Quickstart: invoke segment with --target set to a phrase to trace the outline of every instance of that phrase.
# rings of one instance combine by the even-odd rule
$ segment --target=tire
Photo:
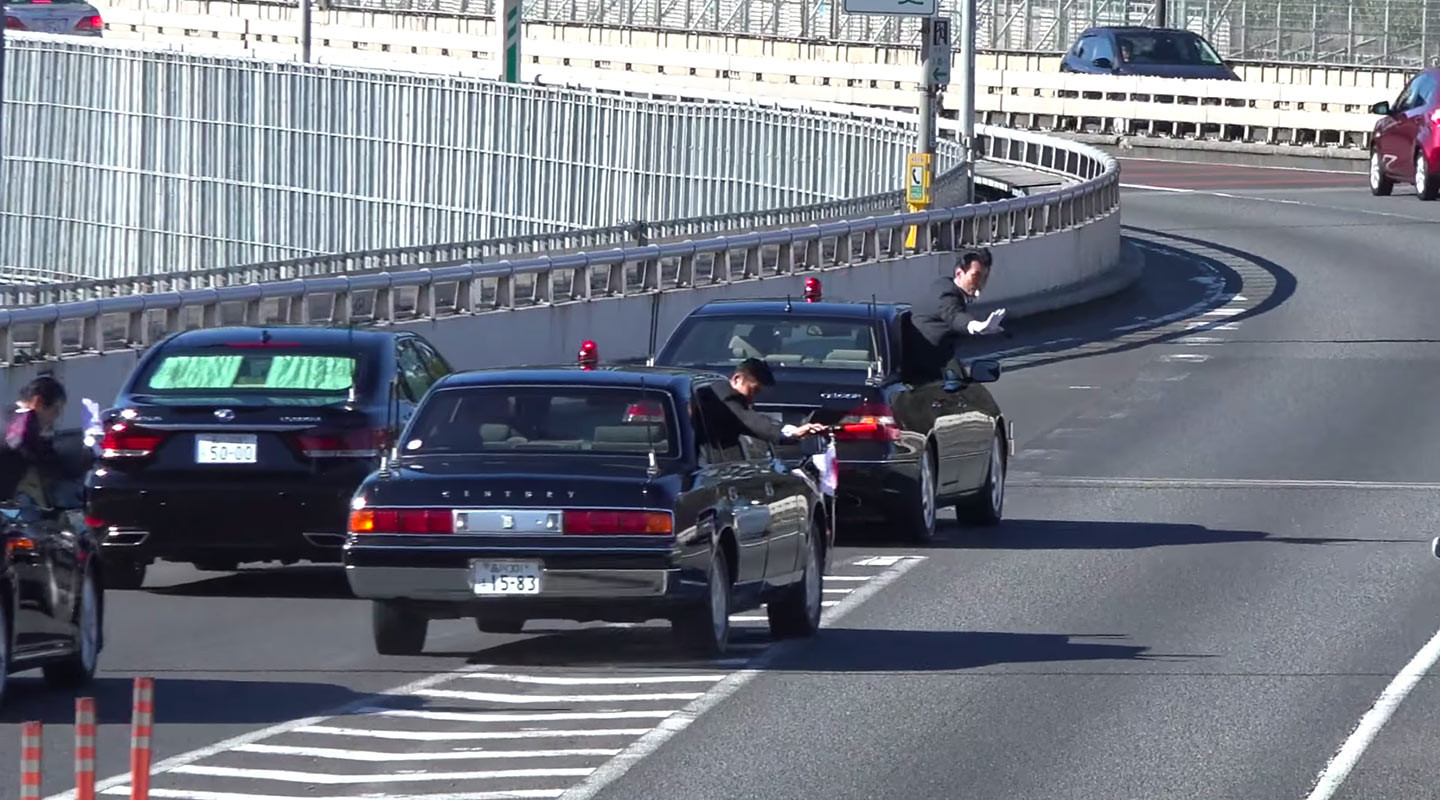
[[[1370,159],[1370,189],[1373,196],[1387,196],[1391,194],[1394,186],[1394,181],[1385,175],[1381,157],[1377,149],[1372,149]]]
[[[805,568],[800,581],[789,589],[783,599],[769,604],[767,610],[770,629],[774,638],[799,638],[812,636],[820,629],[823,595],[823,528],[812,519],[805,550]]]
[[[392,601],[374,601],[372,605],[372,625],[374,642],[377,653],[384,655],[419,655],[423,650],[428,630],[429,618],[400,603]]]
[[[981,487],[976,493],[957,505],[957,517],[963,524],[982,526],[995,526],[1002,520],[1007,466],[1004,438],[998,429],[993,436],[986,477]]]
[[[475,622],[478,630],[483,633],[502,634],[516,634],[521,633],[526,622],[525,619],[496,616],[489,617],[476,617]]]
[[[45,665],[42,670],[44,678],[53,689],[74,689],[88,684],[94,677],[97,668],[102,640],[103,618],[101,592],[93,572],[87,571],[83,578],[79,607],[77,611],[77,631],[74,654],[63,661]]]
[[[148,565],[129,557],[121,556],[105,556],[105,577],[106,588],[120,590],[137,590],[142,588],[148,569]]]
[[[929,543],[934,539],[938,512],[937,489],[934,448],[928,444],[923,451],[919,465],[919,472],[913,485],[913,493],[907,505],[906,533],[909,540],[916,543]]]
[[[1415,155],[1415,188],[1418,199],[1425,201],[1434,200],[1440,191],[1440,176],[1429,174],[1427,162],[1422,152],[1417,151]]]
[[[729,648],[732,597],[731,570],[724,548],[717,545],[712,555],[707,585],[708,601],[677,617],[672,623],[672,629],[683,649],[700,657],[713,658],[725,655]]]

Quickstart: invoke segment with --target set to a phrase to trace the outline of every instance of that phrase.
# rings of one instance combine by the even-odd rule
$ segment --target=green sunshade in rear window
[[[356,361],[353,357],[322,355],[173,355],[163,358],[147,382],[150,390],[161,391],[214,390],[268,390],[326,392],[339,392],[349,389],[354,384]]]

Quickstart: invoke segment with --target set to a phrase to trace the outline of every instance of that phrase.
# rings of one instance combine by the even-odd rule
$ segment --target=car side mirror
[[[970,380],[980,383],[987,383],[997,381],[1002,371],[1000,361],[987,359],[973,361],[969,368]]]
[[[1098,57],[1092,61],[1092,65],[1097,68],[1110,70],[1114,68],[1113,62],[1109,58],[1103,57]]]
[[[1373,114],[1387,116],[1391,114],[1391,108],[1388,101],[1382,101],[1371,106],[1370,111]]]

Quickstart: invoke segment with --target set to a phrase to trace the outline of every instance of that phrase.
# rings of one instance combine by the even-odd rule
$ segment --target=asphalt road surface
[[[1123,181],[1152,188],[1125,191],[1125,234],[1146,260],[1141,284],[1094,306],[1011,323],[1013,338],[997,341],[1009,370],[994,388],[1018,434],[1003,526],[985,535],[949,524],[933,548],[893,547],[880,531],[837,552],[825,629],[817,640],[771,647],[757,628],[743,657],[724,663],[674,662],[664,633],[637,627],[485,636],[464,622],[436,622],[423,658],[373,656],[366,605],[348,599],[334,570],[303,568],[216,574],[162,566],[141,592],[113,592],[99,697],[101,778],[124,773],[129,682],[135,674],[157,677],[155,797],[236,800],[375,796],[471,800],[493,797],[731,800],[735,797],[965,799],[1358,798],[1433,796],[1440,739],[1440,692],[1430,679],[1401,672],[1428,669],[1440,605],[1440,564],[1427,549],[1440,521],[1440,413],[1440,279],[1440,203],[1421,203],[1403,186],[1390,198],[1370,197],[1363,176],[1124,162]],[[0,765],[16,763],[20,720],[46,721],[47,797],[68,791],[73,697],[22,677],[0,722]],[[101,796],[129,793],[121,776]],[[15,797],[15,780],[4,780],[0,798]]]

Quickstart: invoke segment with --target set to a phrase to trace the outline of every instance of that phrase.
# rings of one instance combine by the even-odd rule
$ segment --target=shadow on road
[[[200,597],[321,599],[354,599],[344,575],[343,568],[337,565],[299,566],[246,570],[173,585],[143,589],[149,593],[160,595]]]
[[[936,539],[930,545],[918,546],[874,536],[851,535],[839,544],[872,549],[895,548],[909,550],[940,549],[1035,550],[1137,549],[1141,548],[1250,542],[1307,545],[1325,545],[1367,543],[1395,543],[1412,544],[1429,539],[1404,539],[1369,537],[1278,536],[1259,531],[1218,529],[1196,524],[1116,521],[1006,519],[994,528],[965,528],[950,520],[940,520]]]
[[[160,723],[270,725],[343,706],[368,696],[337,684],[257,680],[251,681],[156,677],[155,682],[155,720]],[[38,677],[12,676],[0,718],[0,724],[36,720],[49,724],[68,725],[75,721],[75,697],[86,696],[96,698],[98,724],[125,724],[131,720],[133,677],[100,677],[82,690],[52,690]],[[423,698],[396,696],[387,699],[387,706],[401,708],[420,707]]]

